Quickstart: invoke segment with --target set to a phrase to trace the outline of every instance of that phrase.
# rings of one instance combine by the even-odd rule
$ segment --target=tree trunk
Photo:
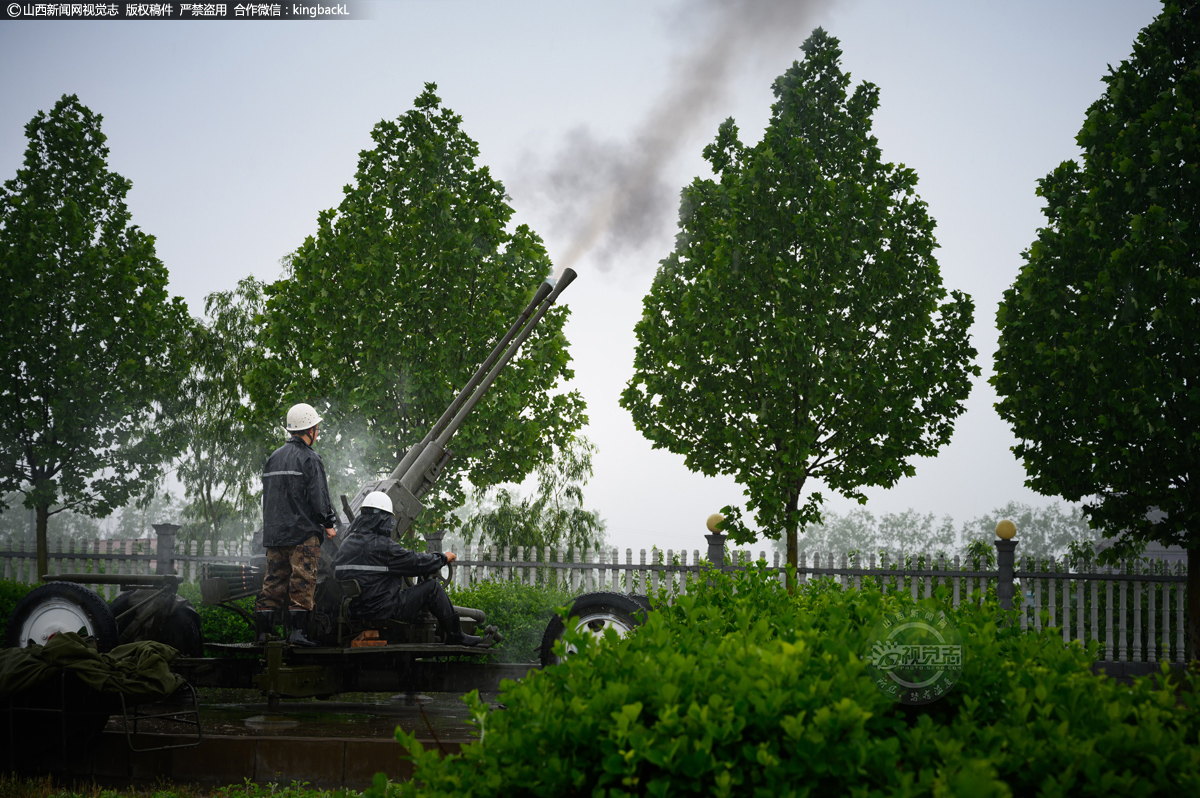
[[[788,522],[786,531],[787,537],[787,563],[789,567],[787,578],[787,588],[789,593],[794,593],[799,580],[798,569],[798,536],[797,529],[798,525],[795,519],[795,512],[798,506],[799,490],[790,497],[787,507],[787,514]]]
[[[37,566],[36,581],[40,582],[48,572],[48,551],[47,532],[49,512],[48,506],[39,505],[35,507],[36,515],[36,536]]]

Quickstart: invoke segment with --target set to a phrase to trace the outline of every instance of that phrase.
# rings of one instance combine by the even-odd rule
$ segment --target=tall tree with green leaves
[[[134,497],[144,496],[171,457],[182,448],[181,425],[164,408],[164,399],[177,391],[188,366],[187,339],[192,323],[182,299],[167,294],[167,270],[155,255],[154,239],[132,224],[125,200],[132,183],[109,169],[101,119],[72,96],[60,98],[50,113],[39,112],[25,128],[29,142],[21,169],[0,190],[0,378],[0,493],[19,492],[36,512],[39,574],[45,574],[46,519],[65,509],[101,518]]]
[[[421,439],[528,302],[552,267],[541,241],[526,225],[514,225],[503,187],[477,159],[479,146],[461,129],[461,118],[443,106],[429,83],[411,111],[374,127],[374,147],[361,153],[357,172],[338,209],[320,213],[316,232],[292,255],[286,277],[267,289],[264,362],[251,374],[250,388],[256,404],[282,419],[287,406],[300,400],[314,404],[326,419],[317,450],[333,454],[329,475],[332,493],[353,493],[362,481],[393,469],[407,448]],[[521,480],[585,423],[583,398],[560,388],[573,374],[563,327],[568,310],[560,305],[550,310],[451,443],[454,454],[422,521],[438,523],[463,501],[462,478],[479,487]]]
[[[636,328],[635,372],[620,400],[652,445],[684,455],[688,467],[708,475],[732,474],[742,486],[763,535],[786,538],[789,564],[796,564],[798,530],[821,519],[822,495],[812,487],[817,479],[845,496],[863,500],[862,485],[889,486],[914,471],[912,456],[931,456],[948,441],[977,368],[967,334],[974,308],[968,296],[956,291],[947,301],[935,257],[934,223],[916,192],[917,175],[911,169],[884,162],[870,127],[879,89],[865,82],[849,94],[850,76],[841,71],[839,42],[818,28],[803,46],[805,56],[775,82],[772,115],[763,139],[753,147],[741,144],[733,120],[726,121],[704,153],[718,179],[697,179],[683,191],[676,248],[661,264]],[[740,521],[740,509],[726,507],[726,527],[738,543],[755,537]]]
[[[1191,658],[1200,650],[1200,518],[1200,82],[1200,6],[1192,1],[1171,3],[1137,38],[1131,57],[1104,76],[1105,92],[1089,109],[1077,138],[1081,159],[1065,161],[1038,183],[1047,223],[1024,256],[1026,262],[997,312],[1000,340],[993,383],[1001,399],[996,408],[1020,440],[1013,450],[1028,472],[1027,484],[1041,493],[1082,502],[1089,524],[1117,537],[1109,556],[1129,556],[1151,541],[1185,546],[1189,552],[1187,643]]]
[[[185,490],[185,516],[193,521],[182,529],[185,538],[213,542],[244,537],[253,532],[261,513],[261,471],[266,452],[279,443],[280,430],[254,413],[243,377],[260,361],[264,284],[251,276],[240,281],[234,290],[210,293],[205,304],[206,322],[195,329],[193,366],[180,391],[181,413],[189,429],[188,446],[177,462],[176,473]]]

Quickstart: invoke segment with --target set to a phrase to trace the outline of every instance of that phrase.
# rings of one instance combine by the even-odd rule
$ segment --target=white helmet
[[[318,424],[322,419],[314,408],[305,402],[293,406],[288,410],[285,429],[290,432],[302,432]]]
[[[391,499],[386,493],[379,491],[374,491],[366,495],[361,506],[362,509],[373,508],[380,510],[389,514],[393,514],[393,504]]]

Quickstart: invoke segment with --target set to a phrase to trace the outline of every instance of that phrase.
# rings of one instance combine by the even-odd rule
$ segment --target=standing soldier
[[[287,608],[285,620],[290,631],[287,639],[295,646],[316,646],[307,636],[309,618],[314,605],[314,590],[321,542],[335,535],[335,519],[322,460],[311,447],[318,436],[320,417],[312,406],[301,402],[288,411],[286,429],[292,436],[266,460],[263,476],[263,543],[267,553],[267,568],[262,590],[256,605],[256,642],[262,645],[273,626],[276,612]]]

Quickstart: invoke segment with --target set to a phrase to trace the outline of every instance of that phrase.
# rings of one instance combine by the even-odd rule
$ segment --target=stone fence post
[[[156,574],[175,574],[174,556],[177,532],[182,527],[177,524],[164,523],[151,525],[157,534],[156,549]]]
[[[997,538],[994,542],[997,553],[998,578],[997,583],[997,596],[1002,609],[1010,611],[1013,607],[1015,560],[1015,553],[1018,543],[1015,537],[1016,529],[1012,521],[1002,520],[997,525],[996,530]]]
[[[724,566],[724,557],[725,543],[727,536],[719,531],[711,534],[706,534],[705,537],[708,543],[708,550],[707,555],[710,562],[713,566],[719,569]]]
[[[444,529],[439,529],[435,530],[431,530],[425,533],[425,538],[427,545],[427,553],[441,553],[443,550],[442,545],[446,533]]]

